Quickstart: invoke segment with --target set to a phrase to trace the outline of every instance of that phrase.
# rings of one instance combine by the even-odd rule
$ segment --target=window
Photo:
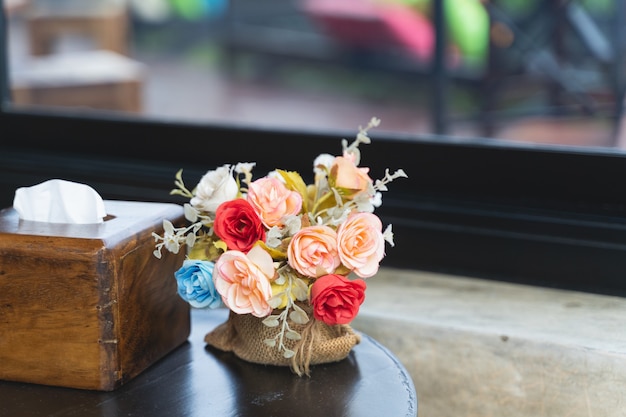
[[[486,2],[458,0],[444,4],[430,0],[343,0],[265,0],[261,7],[256,0],[100,0],[7,0],[9,70],[13,103],[19,107],[46,106],[123,111],[151,119],[207,123],[227,123],[274,128],[307,129],[352,129],[374,114],[383,120],[382,128],[390,132],[418,134],[446,134],[461,138],[483,136],[540,143],[608,147],[621,146],[615,115],[621,111],[621,67],[623,19],[618,19],[620,2],[575,0],[555,4],[541,0]]]
[[[381,176],[385,168],[405,168],[410,179],[395,182],[380,211],[385,223],[392,223],[398,244],[386,257],[385,265],[431,270],[597,292],[620,294],[625,293],[626,250],[626,158],[618,147],[579,146],[506,141],[477,134],[464,137],[442,134],[433,129],[415,132],[384,130],[371,133],[374,140],[364,153],[364,163],[372,167],[372,176]],[[356,126],[335,126],[318,123],[308,126],[237,123],[233,120],[185,120],[181,118],[137,117],[133,112],[94,112],[81,109],[53,109],[12,104],[8,56],[7,18],[3,22],[0,50],[3,105],[0,114],[0,187],[3,207],[10,206],[15,188],[56,177],[89,183],[106,198],[155,201],[169,201],[174,173],[182,167],[190,184],[208,169],[228,162],[257,161],[257,173],[277,167],[309,173],[311,160],[319,153],[339,148],[339,139],[353,136]],[[361,124],[374,114],[367,114]]]

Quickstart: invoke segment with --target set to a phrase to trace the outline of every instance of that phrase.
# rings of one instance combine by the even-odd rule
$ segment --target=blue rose
[[[183,262],[182,267],[175,272],[178,288],[178,295],[193,307],[200,308],[216,308],[222,306],[222,300],[214,285],[213,277],[214,263],[209,261],[188,259]]]

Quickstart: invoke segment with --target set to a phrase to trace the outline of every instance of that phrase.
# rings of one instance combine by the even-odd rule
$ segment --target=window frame
[[[626,153],[615,148],[585,148],[505,142],[490,138],[459,139],[442,135],[419,135],[388,133],[376,128],[371,132],[372,144],[363,146],[363,166],[370,166],[372,178],[382,177],[385,169],[403,168],[410,177],[391,184],[378,211],[385,224],[393,223],[396,246],[387,248],[384,266],[432,271],[543,286],[626,296],[626,180]],[[108,199],[181,202],[169,194],[177,170],[183,168],[187,184],[193,184],[207,170],[228,163],[255,161],[257,176],[278,167],[309,174],[313,159],[322,152],[336,153],[341,150],[340,140],[353,138],[356,132],[326,130],[308,131],[246,127],[224,124],[179,123],[120,116],[64,111],[24,110],[11,107],[6,47],[6,25],[2,14],[0,33],[0,200],[3,208],[11,205],[14,189],[54,178],[61,178],[90,184]]]

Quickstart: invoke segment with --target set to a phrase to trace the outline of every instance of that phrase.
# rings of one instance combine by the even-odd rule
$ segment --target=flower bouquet
[[[184,214],[190,225],[178,228],[165,219],[163,236],[153,233],[156,243],[154,254],[159,259],[163,248],[174,253],[187,246],[187,258],[175,275],[178,285],[178,294],[194,308],[210,308],[227,307],[230,311],[228,320],[206,336],[205,342],[219,349],[232,352],[242,359],[257,363],[290,367],[298,375],[309,374],[310,365],[337,361],[345,358],[360,339],[349,324],[357,314],[365,296],[366,279],[375,275],[385,254],[385,241],[394,246],[391,224],[383,231],[382,222],[373,212],[382,202],[381,194],[394,179],[407,176],[401,168],[392,174],[387,169],[383,179],[374,181],[368,176],[369,168],[361,167],[359,145],[371,143],[367,132],[381,122],[374,117],[365,128],[360,128],[353,143],[342,140],[342,156],[320,154],[313,163],[314,183],[306,184],[299,173],[277,169],[254,181],[252,173],[255,163],[228,164],[207,172],[192,191],[185,187],[181,169],[176,175],[176,188],[170,193],[191,199],[184,206]]]

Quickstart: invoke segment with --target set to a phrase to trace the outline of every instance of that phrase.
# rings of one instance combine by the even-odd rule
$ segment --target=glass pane
[[[476,0],[447,0],[440,10],[436,0],[7,0],[10,76],[14,103],[22,109],[37,106],[118,112],[149,118],[200,123],[228,123],[279,128],[353,130],[375,116],[382,118],[381,130],[411,134],[440,133],[465,138],[480,136],[537,143],[607,147],[622,146],[619,130],[623,93],[622,49],[624,38],[622,0],[585,0],[562,2],[535,0],[501,0],[493,3]],[[444,48],[437,50],[437,34],[442,35]]]

